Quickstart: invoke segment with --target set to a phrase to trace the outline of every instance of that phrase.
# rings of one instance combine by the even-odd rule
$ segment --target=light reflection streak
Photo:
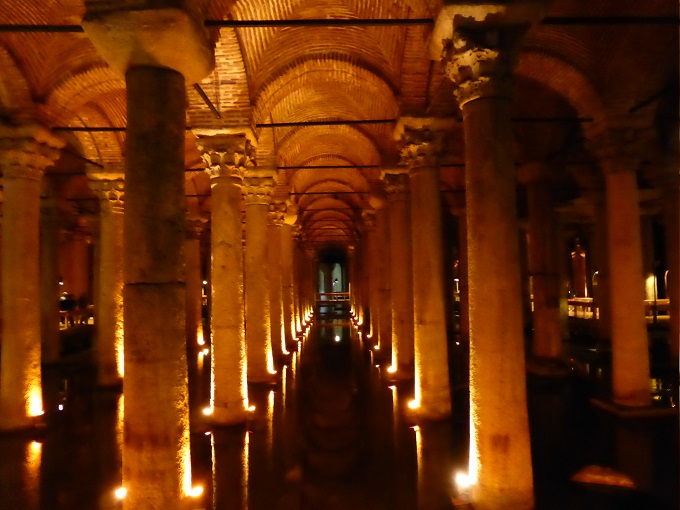
[[[244,446],[242,458],[242,492],[243,498],[241,508],[248,509],[249,495],[249,431],[245,431],[245,437]]]
[[[37,508],[40,490],[40,472],[42,456],[42,443],[36,441],[32,441],[26,445],[25,462],[25,475],[24,486],[29,499],[29,508]]]
[[[272,459],[273,446],[274,424],[274,415],[275,393],[273,389],[268,392],[267,411],[267,458]]]

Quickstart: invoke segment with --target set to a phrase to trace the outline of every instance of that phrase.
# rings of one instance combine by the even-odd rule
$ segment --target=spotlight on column
[[[470,477],[467,473],[459,472],[455,474],[454,479],[456,485],[459,489],[463,490],[467,489],[472,485],[472,481]]]
[[[341,340],[340,336],[335,336],[335,342],[340,342]]]
[[[212,407],[204,407],[202,411],[204,415],[208,416],[213,414],[214,410]]]
[[[397,367],[393,365],[392,365],[387,369],[388,373],[395,373],[397,371]]]
[[[247,408],[247,411],[250,412],[254,412],[256,409],[257,408],[253,405],[249,405]]]
[[[207,280],[203,280],[202,283],[203,285],[207,285],[208,281],[207,283]]]
[[[115,497],[120,500],[122,500],[126,497],[127,491],[124,487],[118,487],[114,492]]]
[[[416,409],[420,406],[420,402],[417,400],[413,400],[408,403],[408,407],[411,409]]]
[[[374,349],[376,350],[380,350],[380,346],[376,344],[375,346],[374,344]]]
[[[193,487],[192,487],[189,493],[190,498],[191,497],[196,498],[202,495],[205,489],[201,486],[195,486]]]
[[[209,354],[209,350],[208,348],[204,348],[202,351],[202,352],[204,355],[208,355]]]

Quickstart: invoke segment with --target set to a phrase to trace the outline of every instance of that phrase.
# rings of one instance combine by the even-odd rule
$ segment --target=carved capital
[[[369,209],[362,211],[362,217],[364,229],[367,231],[371,231],[375,229],[376,223],[376,211]]]
[[[198,146],[202,153],[202,157],[206,165],[206,171],[211,178],[230,177],[242,179],[247,168],[255,166],[255,149],[244,133],[238,135],[220,135],[204,137],[199,138]]]
[[[519,43],[526,30],[526,25],[501,27],[483,26],[476,28],[459,28],[454,31],[451,39],[446,40],[442,54],[446,74],[456,87],[454,93],[461,108],[468,102],[485,97],[512,97],[512,72],[518,53]]]
[[[41,180],[45,168],[53,165],[60,155],[60,149],[65,146],[65,142],[55,136],[47,129],[37,125],[29,125],[17,127],[0,125],[0,167],[5,178],[10,178],[36,180]]]
[[[122,169],[117,170],[107,169],[88,169],[89,184],[91,188],[101,201],[101,207],[114,211],[122,211],[124,208],[124,174]]]
[[[385,192],[387,193],[390,200],[403,199],[409,188],[409,181],[408,174],[405,170],[399,169],[394,170],[390,169],[391,170],[383,170],[381,174],[381,178],[384,182],[385,186]]]
[[[269,204],[274,192],[276,171],[272,169],[249,169],[245,172],[243,192],[246,200],[246,205],[265,205]]]
[[[276,201],[269,205],[269,218],[272,223],[277,226],[283,226],[285,223],[285,218],[287,207],[286,202]]]
[[[400,150],[401,164],[405,166],[410,170],[417,168],[432,168],[438,166],[443,152],[443,143],[444,133],[440,131],[433,131],[428,128],[415,129],[406,127],[402,138],[402,146]]]
[[[203,218],[199,217],[187,217],[185,220],[185,235],[187,239],[200,239],[202,234],[204,231],[206,226],[207,220]]]

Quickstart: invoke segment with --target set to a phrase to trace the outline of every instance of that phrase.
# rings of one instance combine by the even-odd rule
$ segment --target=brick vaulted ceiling
[[[195,212],[209,213],[209,181],[204,171],[192,128],[251,127],[257,138],[257,165],[279,167],[277,193],[280,199],[290,193],[302,212],[302,226],[330,227],[331,237],[316,240],[350,239],[372,192],[380,192],[379,168],[399,164],[393,122],[327,124],[331,121],[391,120],[406,115],[460,117],[450,83],[443,75],[441,62],[431,59],[428,49],[432,23],[393,26],[293,26],[249,28],[210,28],[217,61],[216,70],[199,84],[222,117],[218,120],[191,84],[187,84],[188,102],[186,148],[188,207]],[[598,182],[596,165],[583,146],[582,126],[611,112],[628,114],[641,111],[657,119],[661,150],[674,151],[677,132],[678,23],[648,21],[678,17],[678,2],[671,0],[555,0],[547,15],[553,21],[535,26],[527,36],[515,72],[514,127],[517,144],[517,161],[547,160],[554,165],[556,183]],[[74,227],[83,224],[77,216],[93,211],[97,204],[87,192],[85,165],[119,166],[125,154],[125,133],[121,130],[98,131],[90,129],[126,126],[125,80],[106,65],[83,32],[0,31],[0,113],[6,122],[38,121],[54,129],[70,143],[63,157],[48,175]],[[205,0],[200,2],[206,20],[435,19],[444,2],[438,0]],[[85,12],[84,0],[0,0],[0,25],[79,25]],[[460,126],[451,133],[441,174],[443,190],[462,190],[464,145]],[[354,168],[318,169],[319,165]],[[584,168],[596,178],[583,178]],[[273,128],[266,124],[289,124]]]

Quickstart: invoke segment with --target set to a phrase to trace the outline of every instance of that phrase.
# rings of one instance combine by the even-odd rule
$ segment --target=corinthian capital
[[[385,191],[391,200],[402,197],[407,193],[409,180],[407,171],[404,169],[384,169],[381,174],[381,178],[385,185]]]
[[[440,158],[443,152],[443,144],[446,133],[454,124],[453,119],[433,118],[401,117],[398,122],[393,137],[401,143],[401,164],[410,170],[418,168],[434,168],[438,166]]]
[[[109,208],[113,210],[122,210],[124,205],[124,172],[122,165],[117,168],[111,168],[99,169],[89,168],[87,172],[89,179],[89,186],[101,201],[102,208]]]
[[[230,177],[243,178],[246,169],[255,165],[255,149],[245,134],[222,134],[224,135],[207,136],[199,138],[198,144],[199,148],[202,152],[202,157],[206,165],[206,171],[211,178],[226,177]]]
[[[269,205],[269,217],[272,223],[277,226],[283,226],[285,222],[285,218],[287,207],[287,203],[280,201],[275,201]]]
[[[0,125],[0,167],[5,178],[20,178],[34,180],[41,180],[45,168],[53,165],[60,155],[60,150],[65,146],[65,142],[55,136],[44,127],[36,125],[29,125],[16,127]]]
[[[266,205],[270,203],[274,191],[276,171],[273,169],[255,169],[251,168],[245,172],[243,192],[244,193],[247,205]]]

